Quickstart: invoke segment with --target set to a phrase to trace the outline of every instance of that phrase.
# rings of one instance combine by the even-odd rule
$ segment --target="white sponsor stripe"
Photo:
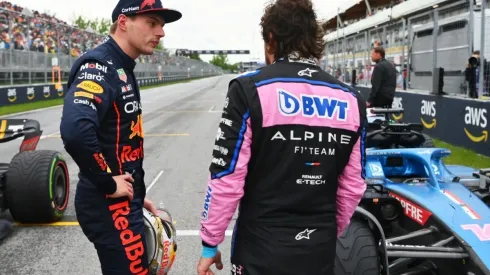
[[[459,205],[468,216],[473,219],[478,220],[482,218],[473,210],[473,209],[468,206],[461,200],[457,197],[451,193],[447,191],[441,190],[442,193],[448,198],[455,203]]]
[[[466,206],[464,206],[462,207],[465,212],[473,219],[477,220],[481,218],[477,216],[471,209]]]
[[[451,194],[446,192],[442,190],[440,191],[448,198],[455,203],[459,205],[462,205],[462,202],[460,201]]]

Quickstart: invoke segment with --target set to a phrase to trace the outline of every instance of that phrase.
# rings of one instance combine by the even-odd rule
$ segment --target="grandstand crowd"
[[[66,22],[49,14],[43,13],[13,4],[7,1],[0,1],[0,50],[11,49],[19,51],[28,51],[39,52],[48,54],[69,55],[76,58],[86,51],[98,45],[104,40],[104,36],[90,31],[81,29],[76,26],[71,26]],[[178,60],[166,55],[163,62],[161,56],[154,55],[152,56],[142,56],[136,61],[140,63],[158,63],[178,66]],[[372,9],[372,14],[366,14],[366,17],[350,20],[344,23],[351,24],[383,10],[389,8],[389,6],[380,6]],[[402,41],[403,35],[400,31],[400,34],[393,35],[395,42]],[[396,5],[407,0],[394,0],[392,5]],[[348,44],[348,51],[354,51],[353,45]]]
[[[366,18],[374,15],[380,12],[390,8],[404,2],[408,1],[410,0],[392,0],[390,4],[377,6],[371,8],[371,12],[368,12],[370,11],[366,9],[366,13],[365,16],[360,17],[352,19],[347,20],[343,22],[345,25],[349,25],[357,22],[362,20]],[[333,30],[327,30],[330,32]]]
[[[19,51],[31,51],[49,54],[68,55],[76,58],[86,51],[98,45],[103,41],[105,36],[89,31],[81,29],[76,26],[71,26],[66,22],[46,13],[43,13],[13,4],[7,1],[0,1],[0,50],[11,49]],[[163,59],[157,55],[151,56],[141,56],[137,61],[141,63],[157,63]],[[177,60],[167,56],[164,63],[168,65],[178,64]]]

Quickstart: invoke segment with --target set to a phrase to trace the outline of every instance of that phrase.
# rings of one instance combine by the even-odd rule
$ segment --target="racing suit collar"
[[[282,57],[273,62],[273,64],[277,62],[295,62],[304,63],[312,65],[317,65],[316,59],[312,57],[308,58],[300,57],[298,53],[294,52],[290,54],[289,54],[287,58]]]
[[[120,60],[122,64],[125,69],[133,71],[136,65],[136,61],[134,60],[123,51],[113,38],[109,35],[108,36],[106,42],[114,48],[117,54],[121,59]]]

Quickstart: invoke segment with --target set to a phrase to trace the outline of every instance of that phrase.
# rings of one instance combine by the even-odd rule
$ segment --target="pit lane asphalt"
[[[176,220],[178,247],[177,257],[170,274],[179,275],[187,275],[196,274],[195,268],[200,255],[199,220],[205,193],[207,176],[215,137],[229,81],[233,75],[224,75],[142,91],[143,125],[145,136],[144,148],[145,152],[144,166],[146,173],[145,179],[147,187],[153,182],[147,196],[156,204],[163,202]],[[38,145],[38,149],[56,150],[62,152],[68,164],[70,175],[70,196],[69,205],[63,221],[72,222],[57,226],[33,226],[15,225],[13,234],[0,244],[0,274],[19,275],[49,274],[54,275],[101,274],[96,252],[91,243],[86,239],[76,221],[75,211],[73,206],[77,180],[78,168],[64,149],[59,134],[59,126],[62,106],[13,116],[4,116],[0,118],[25,118],[38,120],[44,133]],[[0,144],[0,162],[9,162],[18,150],[21,140],[17,140],[4,144]],[[220,247],[223,254],[224,269],[214,274],[230,274],[229,260],[232,222],[224,242]]]

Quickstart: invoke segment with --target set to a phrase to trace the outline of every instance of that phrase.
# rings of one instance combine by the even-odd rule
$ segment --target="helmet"
[[[159,210],[159,216],[156,216],[143,207],[144,224],[145,228],[146,244],[148,253],[149,271],[151,275],[167,275],[175,259],[177,249],[176,238],[176,232],[171,215],[167,210]]]

